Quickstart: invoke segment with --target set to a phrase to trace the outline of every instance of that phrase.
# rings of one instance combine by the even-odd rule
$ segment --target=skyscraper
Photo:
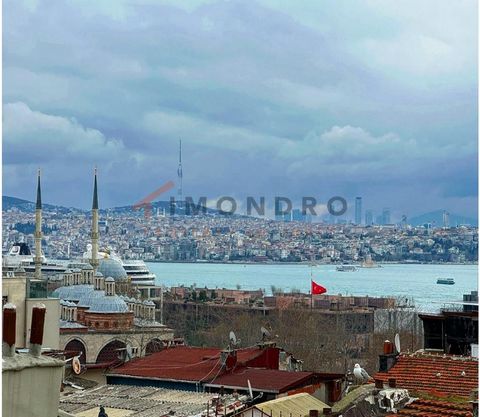
[[[390,209],[388,208],[384,208],[382,214],[383,225],[386,225],[391,224],[390,211]]]
[[[293,209],[292,212],[292,221],[305,222],[306,218],[306,215],[302,213],[302,210],[298,209]]]
[[[356,197],[355,202],[355,223],[356,225],[360,225],[362,222],[362,198],[360,197]]]
[[[444,228],[448,228],[450,223],[449,214],[448,212],[444,210],[443,213],[443,226]]]
[[[371,210],[366,210],[365,215],[365,225],[367,226],[371,225],[370,226],[374,223],[373,219],[374,219],[373,215],[373,211]]]

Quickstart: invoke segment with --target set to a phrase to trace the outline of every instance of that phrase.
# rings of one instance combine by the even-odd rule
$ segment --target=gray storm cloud
[[[415,213],[441,208],[476,216],[477,185],[476,2],[464,1],[454,5],[449,1],[401,2],[354,1],[349,3],[308,1],[300,7],[293,2],[194,1],[181,5],[173,1],[116,2],[4,2],[4,194],[31,199],[34,170],[41,164],[49,182],[51,203],[88,207],[91,169],[96,163],[102,173],[104,205],[131,204],[166,180],[175,179],[178,139],[184,142],[184,180],[186,191],[194,195],[284,195],[363,196],[366,207],[392,206],[393,211]],[[71,182],[79,184],[72,193]]]

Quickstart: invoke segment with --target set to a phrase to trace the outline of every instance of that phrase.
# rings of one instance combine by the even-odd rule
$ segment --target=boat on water
[[[154,286],[156,277],[148,268],[143,260],[123,260],[111,249],[104,248],[99,250],[98,255],[98,259],[108,258],[113,259],[121,264],[133,284],[140,286]],[[83,258],[87,263],[91,258],[91,252],[92,248],[91,244],[87,244],[87,251],[83,254]]]
[[[154,286],[156,276],[148,268],[143,260],[123,260],[113,251],[109,249],[101,249],[98,254],[99,259],[110,258],[119,262],[123,267],[127,275],[133,284],[140,286]],[[35,271],[34,255],[27,243],[23,242],[13,243],[13,245],[7,254],[3,255],[2,263],[3,269],[13,271],[21,266],[27,273],[33,274]],[[44,277],[52,276],[64,273],[74,263],[80,261],[74,259],[63,260],[47,259],[42,253],[42,263],[41,270]],[[84,252],[80,262],[89,263],[91,259],[91,245],[89,244],[86,252]]]
[[[356,271],[356,267],[352,265],[339,265],[341,266],[337,266],[336,269],[339,272],[352,272]]]
[[[455,282],[454,278],[448,277],[450,278],[438,278],[437,280],[437,284],[450,285],[454,285],[455,283]]]
[[[2,256],[2,266],[7,271],[12,271],[20,267],[24,269],[25,272],[33,274],[35,271],[35,262],[34,255],[26,242],[17,242],[13,244],[8,253]],[[66,272],[68,261],[62,260],[48,260],[42,253],[41,257],[42,261],[41,270],[44,277]]]

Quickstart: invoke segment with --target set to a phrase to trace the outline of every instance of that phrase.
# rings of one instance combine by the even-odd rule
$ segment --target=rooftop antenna
[[[262,341],[264,342],[271,337],[271,333],[264,327],[262,325],[261,329],[262,337]]]
[[[248,387],[250,399],[253,399],[253,393],[250,381],[248,378],[247,381]]]
[[[129,344],[127,344],[126,347],[126,356],[125,361],[130,361],[132,359],[133,355],[132,346]]]
[[[234,332],[232,331],[230,331],[229,336],[229,347],[231,348],[237,345],[238,344],[238,340]]]

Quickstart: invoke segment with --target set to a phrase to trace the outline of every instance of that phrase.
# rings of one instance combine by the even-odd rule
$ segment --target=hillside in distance
[[[408,220],[408,223],[414,226],[421,226],[427,223],[430,223],[434,226],[440,227],[443,226],[443,210],[437,210],[430,212],[426,213],[413,217]],[[477,226],[478,222],[476,219],[469,217],[453,213],[449,213],[449,227],[455,227],[461,225]]]
[[[427,223],[431,223],[435,227],[443,227],[443,209],[434,211],[415,216],[407,220],[411,226],[422,226]],[[31,201],[9,196],[2,196],[2,207],[4,211],[15,209],[20,211],[33,213],[35,210],[35,203]],[[100,209],[100,215],[143,215],[144,209],[135,207],[131,205],[117,207]],[[477,227],[479,222],[473,218],[453,213],[449,213],[449,223],[450,227],[455,227],[461,225],[465,225]],[[91,210],[84,210],[76,208],[47,204],[43,204],[43,210],[66,214],[71,213],[89,213]],[[151,207],[152,215],[165,213],[168,216],[170,212],[170,201],[158,201],[151,203]],[[176,214],[184,214],[185,210],[185,206],[181,204],[175,208]],[[218,214],[218,210],[207,208],[207,214],[212,215]],[[236,217],[240,216],[245,217],[236,213]]]

